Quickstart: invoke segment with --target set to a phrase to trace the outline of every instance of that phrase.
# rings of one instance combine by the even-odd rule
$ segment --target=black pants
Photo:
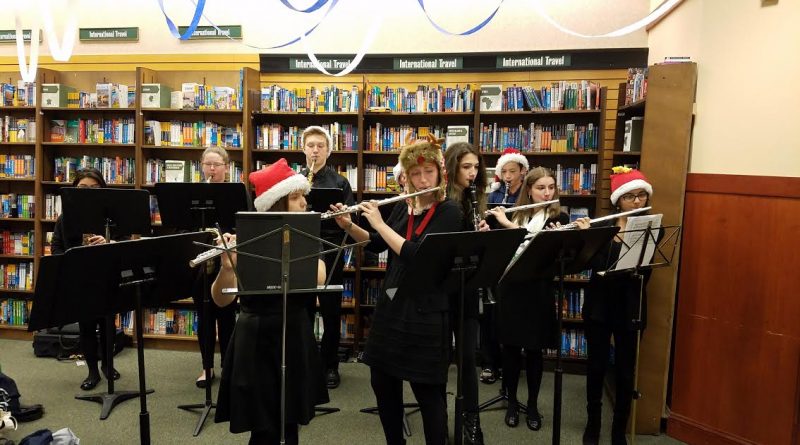
[[[627,426],[632,401],[636,345],[636,331],[629,329],[621,323],[617,325],[604,323],[590,320],[584,320],[588,359],[586,392],[587,398],[587,409],[590,415],[599,415],[602,399],[603,384],[609,358],[610,350],[611,336],[614,335],[614,358],[616,391],[612,429],[612,433],[624,433]]]
[[[503,357],[503,381],[510,400],[516,402],[517,400],[517,391],[522,362],[522,347],[513,345],[504,344],[502,353]],[[526,350],[526,372],[528,388],[528,397],[527,404],[530,414],[538,410],[538,396],[541,385],[543,370],[543,358],[540,350]]]
[[[107,335],[106,318],[99,318],[94,320],[79,322],[79,342],[87,365],[90,371],[97,371],[98,360],[105,362],[106,356]],[[99,327],[100,347],[102,355],[98,357],[98,329]]]
[[[265,430],[261,431],[252,431],[248,444],[249,445],[276,445],[280,444],[280,431],[274,431]],[[299,443],[298,428],[298,424],[294,423],[285,425],[285,443],[288,445],[296,445]]]
[[[321,361],[324,369],[338,369],[339,364],[338,353],[340,338],[342,307],[342,295],[339,293],[326,293],[318,295],[319,305],[319,311],[321,315],[324,330],[321,342]],[[342,284],[343,270],[343,259],[341,255],[336,267],[332,269],[336,255],[335,252],[326,255],[324,260],[328,274],[333,274],[329,284]],[[342,240],[336,240],[337,243]]]
[[[462,392],[464,399],[464,412],[478,413],[478,379],[476,353],[477,349],[478,331],[478,319],[470,317],[464,319],[463,344],[463,349]],[[459,322],[458,317],[453,317],[452,324],[455,337],[459,336]]]
[[[401,445],[406,443],[403,435],[403,418],[404,414],[403,401],[403,380],[394,377],[375,367],[371,367],[371,383],[377,402],[380,418],[386,439],[387,445]],[[424,433],[427,445],[445,445],[448,435],[446,397],[446,384],[427,384],[410,382],[411,388],[419,405],[423,421]]]
[[[210,333],[212,338],[218,338],[221,355],[221,363],[224,363],[224,359],[228,344],[232,335],[236,319],[236,302],[232,303],[224,307],[218,307],[212,299],[209,303],[209,314],[204,313],[203,292],[195,292],[193,298],[197,313],[197,318],[198,340],[202,358],[203,369],[214,368],[214,359],[215,341],[210,341],[206,336],[206,329],[210,328],[204,324],[207,323],[211,324]]]
[[[480,337],[481,367],[485,369],[498,369],[502,367],[502,358],[499,340],[497,337],[496,304],[484,305],[483,314],[479,317]]]

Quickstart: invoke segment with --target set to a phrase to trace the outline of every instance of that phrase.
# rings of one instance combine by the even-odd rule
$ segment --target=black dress
[[[528,351],[559,347],[559,335],[557,331],[555,287],[552,276],[546,278],[522,282],[505,284],[498,287],[497,309],[498,313],[498,337],[501,344],[521,346]],[[561,212],[558,217],[548,219],[545,223],[545,227],[556,222],[563,224],[569,223],[569,217]]]
[[[363,356],[363,361],[370,366],[378,368],[390,376],[407,381],[431,384],[446,384],[449,362],[449,344],[448,298],[445,292],[433,289],[426,293],[394,292],[398,288],[402,288],[404,281],[414,277],[406,277],[406,272],[423,237],[429,233],[453,232],[461,230],[463,224],[461,211],[453,201],[446,200],[438,204],[423,233],[417,236],[416,230],[431,210],[427,210],[414,217],[412,239],[404,242],[399,256],[390,249],[383,291],[377,301],[372,325]],[[393,211],[387,223],[397,234],[406,235],[409,212]],[[371,233],[367,249],[378,252],[388,249],[387,243],[376,233]]]
[[[240,297],[240,313],[225,357],[215,417],[216,422],[230,421],[230,431],[234,433],[249,431],[280,431],[280,392],[281,370],[282,296]],[[314,416],[314,406],[329,401],[319,361],[313,330],[306,312],[305,299],[289,296],[287,308],[286,365],[286,423],[307,424]]]

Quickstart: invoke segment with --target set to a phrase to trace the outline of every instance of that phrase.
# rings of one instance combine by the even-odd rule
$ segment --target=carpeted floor
[[[0,435],[16,441],[41,428],[56,430],[67,426],[80,438],[82,445],[139,444],[139,399],[129,400],[117,406],[106,421],[99,421],[100,407],[96,403],[74,400],[74,396],[82,392],[78,386],[86,375],[86,369],[73,362],[60,362],[53,359],[35,358],[29,341],[0,340],[0,362],[3,372],[15,379],[19,385],[23,403],[42,403],[45,407],[45,416],[38,421],[21,424],[18,431],[0,431]],[[204,391],[195,387],[194,382],[200,371],[199,353],[147,349],[145,353],[147,386],[156,391],[147,398],[152,444],[247,444],[248,434],[234,435],[228,432],[228,424],[215,424],[211,418],[197,438],[191,437],[199,415],[177,409],[178,404],[203,403]],[[344,444],[385,444],[378,416],[360,413],[358,409],[376,404],[369,383],[368,367],[357,363],[343,363],[341,367],[342,385],[331,392],[331,406],[341,408],[341,412],[318,417],[300,431],[301,443],[333,445]],[[521,417],[522,424],[513,430],[503,423],[504,408],[482,413],[481,420],[487,444],[552,443],[553,373],[545,373],[539,404],[546,424],[536,433],[525,428],[524,413]],[[585,420],[583,376],[565,375],[564,381],[561,444],[580,444]],[[116,367],[122,375],[116,386],[117,391],[138,389],[136,349],[127,348],[116,357]],[[409,415],[411,434],[408,444],[424,444],[420,414]],[[637,443],[645,445],[680,443],[663,435],[659,436],[637,436]],[[480,401],[486,400],[496,395],[500,386],[480,384]],[[610,411],[605,403],[603,443],[609,443]],[[451,368],[449,391],[455,393],[455,368]],[[519,390],[520,400],[524,403],[526,389],[523,375]],[[411,391],[406,385],[406,401],[413,402]],[[452,397],[449,402],[452,435]],[[106,390],[104,380],[96,389]],[[216,400],[217,387],[215,383],[212,394]]]

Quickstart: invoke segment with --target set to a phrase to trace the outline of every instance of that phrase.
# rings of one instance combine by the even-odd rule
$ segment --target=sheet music
[[[647,238],[647,244],[642,261],[642,265],[647,265],[651,264],[658,237],[658,231],[661,226],[662,213],[657,215],[634,216],[628,217],[626,225],[623,231],[624,235],[619,257],[613,270],[621,270],[632,269],[636,267],[640,257],[645,238]],[[646,234],[648,225],[651,223],[651,227],[650,234]]]

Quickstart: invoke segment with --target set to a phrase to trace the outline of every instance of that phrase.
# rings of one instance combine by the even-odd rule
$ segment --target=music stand
[[[671,265],[680,237],[681,225],[660,226],[660,217],[657,225],[650,221],[645,221],[646,226],[640,228],[634,222],[636,217],[629,217],[626,229],[617,234],[622,236],[621,249],[625,249],[616,260],[608,259],[608,266],[606,270],[596,272],[599,276],[608,277],[615,277],[628,275],[630,279],[639,281],[638,304],[638,312],[635,319],[631,320],[633,326],[636,331],[636,344],[634,364],[634,376],[631,413],[631,443],[635,445],[637,402],[641,394],[638,390],[638,370],[640,345],[643,326],[642,313],[645,281],[649,278],[649,274],[644,275],[653,269]],[[629,267],[619,267],[621,263],[627,263]],[[632,265],[629,256],[635,256]]]
[[[592,258],[600,248],[613,239],[619,228],[615,226],[594,228],[583,230],[542,230],[530,240],[519,255],[512,260],[500,281],[500,285],[507,283],[511,284],[528,281],[532,279],[551,279],[558,276],[559,288],[557,307],[557,328],[558,339],[562,338],[563,318],[562,314],[564,291],[564,275],[571,273],[576,273],[585,269]],[[553,444],[560,444],[560,436],[563,370],[561,366],[561,345],[556,348],[556,361],[554,373],[554,393]]]
[[[146,403],[146,394],[154,392],[146,389],[144,362],[143,316],[142,307],[180,299],[190,291],[194,276],[187,262],[197,254],[193,242],[207,239],[208,234],[200,232],[91,246],[83,246],[70,249],[63,255],[46,256],[41,259],[34,295],[34,304],[28,329],[32,331],[120,312],[135,310],[135,324],[139,380],[139,391],[129,393],[123,400],[140,396],[140,442],[144,445],[150,444],[149,414]],[[145,288],[148,283],[156,283]]]
[[[331,286],[327,285],[302,288],[302,285],[311,282],[310,277],[303,275],[313,274],[313,282],[316,282],[316,268],[302,267],[302,262],[348,247],[365,244],[365,242],[342,246],[331,243],[319,237],[319,213],[301,212],[238,212],[237,217],[237,232],[248,232],[243,222],[256,218],[263,219],[263,233],[248,239],[244,237],[233,247],[203,246],[221,250],[226,254],[236,251],[238,260],[234,269],[240,289],[226,290],[226,294],[246,296],[282,295],[281,366],[280,401],[281,412],[280,443],[285,445],[286,369],[287,298],[289,294],[317,294],[327,292],[342,292],[342,285]],[[293,258],[291,252],[295,250],[307,250],[309,241],[323,244],[332,248]],[[275,254],[275,242],[279,243],[280,258],[266,256],[259,253]],[[288,225],[290,221],[315,233],[310,233]],[[264,289],[244,288],[248,283],[258,287],[259,283],[264,283]],[[252,260],[260,260],[262,269],[252,267],[256,264]],[[331,408],[329,412],[337,412],[339,408]],[[269,282],[279,282],[277,286]],[[275,268],[276,262],[281,267]]]
[[[149,195],[146,191],[122,189],[67,187],[61,189],[65,238],[80,238],[83,233],[103,233],[107,242],[112,241],[112,226],[115,237],[120,237],[135,234],[146,236],[152,231],[149,215]],[[106,347],[104,363],[107,371],[107,392],[75,396],[76,399],[96,402],[101,404],[100,420],[105,420],[117,404],[137,396],[139,392],[133,391],[115,392],[113,375],[114,369],[113,360],[116,329],[112,312],[105,314]]]
[[[239,211],[248,210],[250,201],[244,183],[156,183],[155,192],[159,200],[159,208],[163,227],[179,230],[203,230],[215,226],[224,231],[232,230],[235,224],[235,214]],[[200,328],[204,334],[205,344],[200,345],[206,352],[206,360],[203,364],[205,376],[205,397],[203,403],[178,405],[178,408],[189,411],[201,410],[199,419],[193,432],[193,437],[199,435],[212,409],[216,408],[212,398],[211,371],[216,340],[214,324],[210,315],[211,301],[209,293],[209,279],[206,265],[204,263],[201,270],[202,290],[202,309],[204,314]]]

